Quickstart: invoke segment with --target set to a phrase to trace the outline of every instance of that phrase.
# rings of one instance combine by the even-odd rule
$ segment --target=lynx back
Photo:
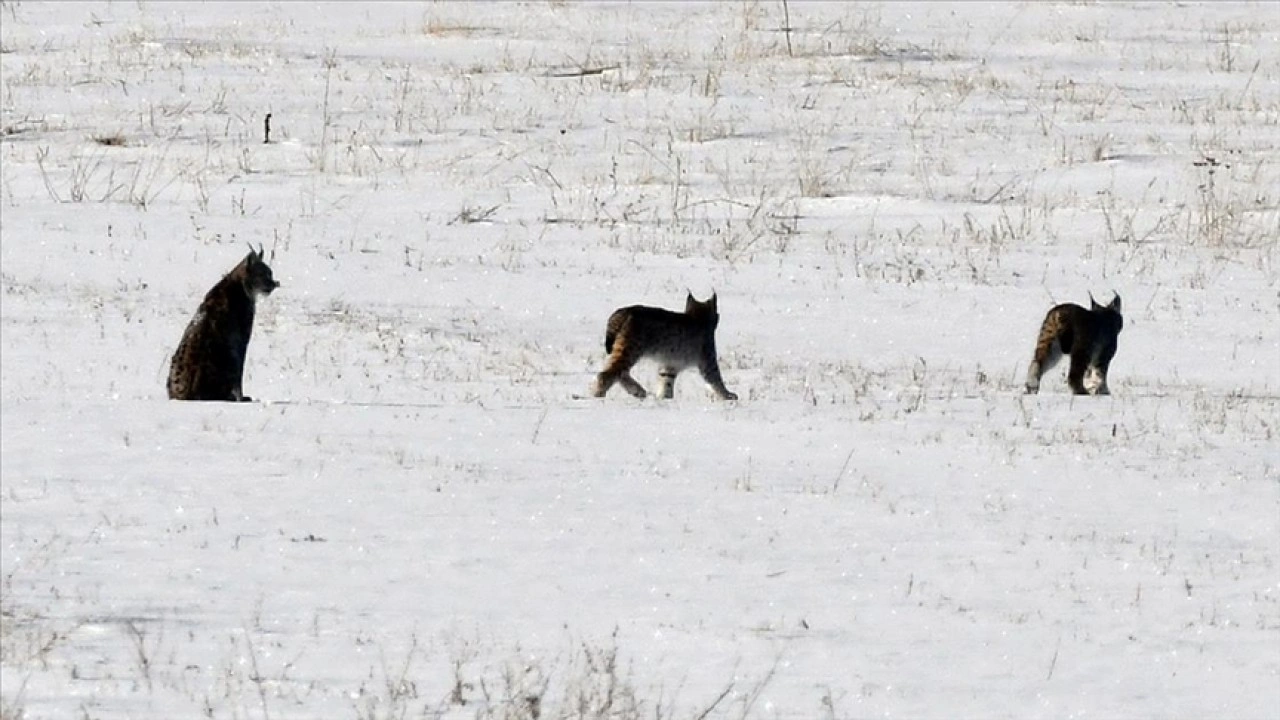
[[[207,293],[187,327],[173,356],[167,382],[169,399],[237,402],[252,400],[243,394],[242,383],[245,358],[252,331],[257,297],[269,294],[279,286],[265,261],[260,248],[251,252]]]
[[[1090,296],[1090,309],[1069,303],[1055,306],[1047,314],[1042,324],[1035,347],[1033,359],[1028,369],[1025,392],[1032,394],[1038,393],[1041,377],[1064,356],[1069,356],[1068,384],[1075,395],[1089,394],[1084,382],[1087,373],[1094,374],[1099,378],[1094,394],[1108,395],[1107,374],[1112,359],[1117,349],[1118,335],[1122,329],[1121,300],[1118,293],[1108,305],[1102,307]]]
[[[651,358],[660,364],[661,396],[666,399],[673,398],[675,380],[680,371],[695,366],[705,381],[721,399],[736,400],[737,396],[725,387],[718,364],[715,341],[715,332],[719,319],[716,294],[703,303],[688,294],[684,313],[678,313],[659,308],[638,305],[617,309],[608,320],[605,337],[605,348],[608,355],[604,369],[597,377],[594,394],[602,398],[616,381],[636,398],[644,398],[647,392],[630,374],[631,369],[640,359]]]

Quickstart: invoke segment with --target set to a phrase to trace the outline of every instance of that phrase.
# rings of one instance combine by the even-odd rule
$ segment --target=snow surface
[[[15,718],[613,717],[634,718],[1280,717],[1280,11],[1275,4],[815,4],[798,2],[322,4],[2,3],[0,194],[3,626],[0,717]],[[619,305],[681,306],[686,292],[719,295],[721,368],[739,403],[721,403],[689,372],[672,400],[584,399],[602,362],[604,319]],[[260,241],[283,287],[261,303],[244,382],[253,404],[176,404],[163,397],[168,359],[203,292]],[[1058,367],[1035,397],[1021,391],[1038,323],[1053,303],[1108,299],[1121,294],[1126,318],[1106,397],[1071,397]],[[657,368],[646,364],[636,377],[653,390]]]

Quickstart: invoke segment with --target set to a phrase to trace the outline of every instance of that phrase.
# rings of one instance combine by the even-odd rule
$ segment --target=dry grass
[[[122,133],[117,132],[112,134],[106,134],[96,135],[92,137],[92,141],[98,145],[109,147],[124,147],[129,144],[126,138]]]

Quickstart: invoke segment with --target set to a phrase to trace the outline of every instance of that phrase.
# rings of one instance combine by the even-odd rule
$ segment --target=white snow
[[[1,616],[0,717],[449,718],[1280,717],[1280,10],[1273,4],[793,3],[28,3],[0,5],[0,278]],[[719,295],[721,368],[739,403],[717,402],[692,370],[680,376],[675,401],[584,398],[603,362],[604,319],[622,304],[681,308],[686,293]],[[260,303],[243,386],[255,404],[185,404],[164,399],[169,356],[203,293],[260,241],[283,287]],[[1033,397],[1021,393],[1036,331],[1050,306],[1115,293],[1127,311],[1106,397],[1071,397],[1060,364]],[[652,363],[636,375],[652,391],[659,379]]]

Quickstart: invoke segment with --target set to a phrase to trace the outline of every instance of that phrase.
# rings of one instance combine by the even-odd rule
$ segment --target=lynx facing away
[[[647,392],[631,377],[630,370],[641,358],[650,358],[660,363],[661,393],[666,400],[673,397],[675,380],[680,370],[696,366],[703,378],[722,400],[736,400],[737,396],[724,386],[717,360],[714,334],[719,320],[716,295],[712,295],[708,301],[699,302],[689,293],[684,313],[676,313],[663,309],[637,305],[616,310],[608,320],[605,339],[607,357],[604,370],[597,377],[595,397],[603,397],[615,382],[619,382],[633,397],[644,398]]]
[[[1041,327],[1026,382],[1026,393],[1038,393],[1041,377],[1065,355],[1070,357],[1068,383],[1075,395],[1089,394],[1083,383],[1087,370],[1098,374],[1100,381],[1094,394],[1108,395],[1107,374],[1110,363],[1117,349],[1117,338],[1123,326],[1120,298],[1117,294],[1107,306],[1098,305],[1090,294],[1090,309],[1069,303],[1056,306],[1049,311]]]
[[[169,399],[212,401],[251,401],[242,392],[242,379],[246,353],[252,330],[257,296],[269,294],[280,285],[274,280],[271,269],[264,261],[261,248],[252,251],[208,292],[187,327],[180,343],[172,358],[167,384]]]

